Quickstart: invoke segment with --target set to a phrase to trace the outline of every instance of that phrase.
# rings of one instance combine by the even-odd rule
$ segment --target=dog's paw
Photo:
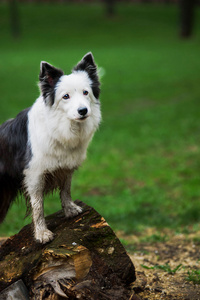
[[[40,242],[40,243],[44,244],[51,241],[52,239],[53,241],[54,235],[50,230],[46,229],[35,233],[35,237],[36,241]]]
[[[75,202],[69,201],[71,202],[68,202],[64,209],[65,216],[68,218],[71,218],[76,216],[82,212],[82,208],[74,203]]]

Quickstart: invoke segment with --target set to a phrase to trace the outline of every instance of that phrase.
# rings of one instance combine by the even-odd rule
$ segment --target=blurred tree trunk
[[[113,16],[115,13],[115,0],[105,0],[106,8],[106,14],[109,16]]]
[[[19,38],[20,34],[20,27],[19,16],[19,12],[17,0],[11,0],[9,1],[10,7],[10,19],[11,33],[14,38]]]
[[[181,26],[180,30],[180,34],[182,38],[189,38],[192,34],[194,22],[194,12],[196,0],[180,0],[180,26]]]

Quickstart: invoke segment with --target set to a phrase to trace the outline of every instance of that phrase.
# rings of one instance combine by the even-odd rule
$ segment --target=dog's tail
[[[7,213],[10,206],[18,194],[19,186],[20,185],[16,184],[16,181],[9,176],[6,176],[4,173],[4,176],[0,174],[0,223],[2,223]]]

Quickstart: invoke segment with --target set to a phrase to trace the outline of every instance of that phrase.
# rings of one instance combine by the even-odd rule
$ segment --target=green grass
[[[182,265],[183,264],[180,264],[173,269],[171,269],[170,265],[167,263],[163,265],[154,265],[156,266],[149,267],[145,265],[141,265],[142,267],[146,269],[150,269],[155,270],[155,269],[164,270],[162,271],[169,273],[167,274],[171,274],[174,275],[177,271],[181,269]]]
[[[74,176],[72,189],[73,199],[78,198],[92,206],[100,212],[115,230],[123,230],[129,233],[139,231],[148,226],[155,226],[158,231],[165,227],[169,227],[179,231],[185,228],[198,228],[197,224],[200,220],[200,107],[200,58],[200,12],[198,8],[194,37],[190,40],[180,40],[178,36],[178,11],[176,6],[148,5],[117,5],[117,16],[111,19],[105,18],[103,6],[82,4],[77,5],[67,4],[20,4],[20,11],[22,36],[16,41],[10,36],[9,21],[9,11],[6,4],[0,4],[0,90],[1,94],[0,109],[0,122],[14,116],[22,109],[31,105],[38,95],[37,81],[40,61],[45,60],[52,63],[68,72],[87,51],[92,51],[99,66],[103,68],[101,101],[102,105],[103,121],[89,149],[87,160]],[[14,204],[0,229],[0,235],[12,235],[31,219],[23,220],[25,213],[25,205],[23,200],[20,205]],[[57,195],[45,199],[45,212],[48,214],[60,209],[60,202]]]
[[[186,280],[194,283],[195,284],[200,284],[200,270],[194,270],[190,271],[192,272],[188,271],[188,277],[187,275]]]

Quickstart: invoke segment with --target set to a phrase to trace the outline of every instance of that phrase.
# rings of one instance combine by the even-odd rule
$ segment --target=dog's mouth
[[[86,116],[82,116],[78,118],[75,119],[78,121],[82,121],[88,118],[90,116],[88,115]]]
[[[89,117],[87,116],[82,116],[84,117],[80,117],[79,120],[84,120]]]

